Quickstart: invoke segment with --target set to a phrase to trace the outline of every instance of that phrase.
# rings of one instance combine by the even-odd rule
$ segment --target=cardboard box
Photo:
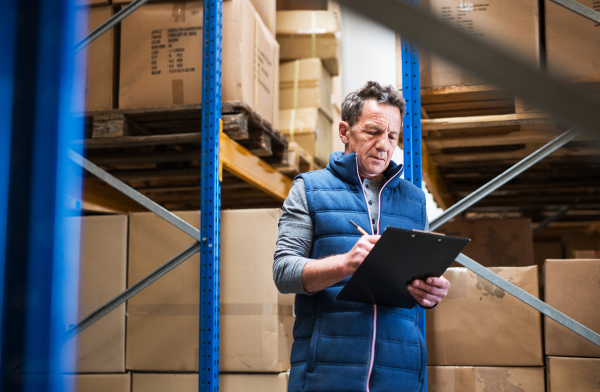
[[[279,374],[219,374],[219,391],[224,392],[245,392],[249,391],[264,392],[287,392],[288,373],[281,373]],[[198,374],[163,374],[141,373],[133,373],[132,392],[198,392]]]
[[[276,33],[276,0],[250,0],[256,11],[259,15],[265,25],[269,30],[274,37]]]
[[[316,107],[320,109],[331,119],[333,119],[333,113],[332,96],[333,92],[332,77],[329,72],[323,65],[322,61],[317,58],[310,58],[281,63],[279,74],[279,106],[280,110],[287,109],[310,108]]]
[[[306,58],[321,58],[333,77],[339,75],[340,47],[338,35],[340,28],[338,15],[331,11],[277,11],[277,40],[281,48],[280,60],[292,60]]]
[[[310,155],[316,158],[326,164],[332,151],[331,136],[332,122],[322,111],[317,108],[304,108],[300,109],[281,110],[279,117],[279,128],[280,132],[286,135],[290,140],[296,142]]]
[[[293,318],[292,307],[293,295],[279,295],[272,279],[272,265],[277,235],[278,220],[281,213],[279,209],[225,211],[221,212],[220,319],[220,370],[226,372],[279,372],[289,369],[292,338]],[[200,286],[199,256],[195,255],[131,299],[128,304],[127,331],[127,369],[145,371],[198,371],[198,321]],[[134,283],[192,244],[193,239],[152,213],[136,213],[131,215],[129,284]],[[200,212],[177,212],[180,217],[196,227],[200,226]]]
[[[98,38],[76,56],[76,61],[84,60],[86,69],[85,86],[85,111],[106,110],[116,108],[118,95],[117,73],[118,67],[117,28],[113,28]],[[112,6],[100,6],[96,7],[90,7],[76,8],[75,17],[81,20],[87,20],[87,26],[86,33],[90,33],[113,16],[114,10]],[[85,38],[85,34],[79,34],[76,38],[77,42]]]
[[[141,7],[122,22],[119,108],[123,108],[199,104],[202,97],[202,52],[203,6],[201,1],[148,4]],[[279,46],[248,0],[233,0],[223,2],[222,101],[242,101],[269,123],[276,124],[278,109],[278,78]]]
[[[540,286],[543,288],[544,283],[543,278],[543,265],[547,259],[564,259],[564,251],[562,242],[556,241],[544,242],[540,241],[536,241],[533,243],[534,247],[534,257],[535,265],[537,265],[540,279]]]
[[[429,366],[427,370],[427,386],[429,392],[506,392],[510,391],[519,392],[545,392],[545,376],[543,367],[477,367]]]
[[[544,294],[545,302],[556,309],[596,332],[600,334],[600,318],[597,313],[600,308],[600,259],[583,260],[567,259],[565,260],[547,260],[544,266]],[[545,349],[546,355],[559,356],[591,357],[600,357],[600,347],[599,347],[545,316],[544,320],[545,336]]]
[[[561,392],[565,391],[574,392],[596,392],[600,384],[600,359],[576,358],[547,357],[547,392]]]
[[[570,78],[577,78],[594,77],[600,74],[600,47],[598,43],[600,36],[600,30],[599,25],[551,1],[545,0],[545,24],[547,69],[549,74]],[[580,0],[581,4],[600,12],[600,3],[594,0]]]
[[[486,267],[497,266],[528,266],[534,264],[533,241],[530,219],[507,219],[505,220],[476,220],[448,222],[435,231],[449,235],[470,238],[471,242],[464,248],[463,253]]]
[[[434,309],[426,312],[427,330],[428,364],[434,366],[507,366],[511,367],[526,366],[543,366],[541,317],[540,313],[504,291],[480,277],[465,268],[449,268],[444,275],[451,283],[451,287],[446,298]],[[523,267],[489,268],[494,272],[531,294],[539,298],[538,277],[537,266]]]
[[[78,317],[64,329],[69,329],[98,308],[114,298],[126,289],[128,216],[124,215],[112,215],[107,216],[89,216],[81,218],[67,218],[68,224],[81,225],[81,236],[78,307]],[[77,371],[84,373],[116,373],[125,371],[125,305],[123,304],[83,331],[64,345],[65,352],[77,352]],[[69,251],[76,252],[78,247],[71,247]]]
[[[72,390],[76,392],[131,392],[131,377],[130,373],[124,373],[122,374],[88,374],[66,375],[60,375],[63,384],[71,386],[73,387],[65,390]],[[43,382],[47,378],[34,375],[25,376],[28,381],[37,382],[35,381]]]
[[[421,0],[418,5],[433,15],[472,36],[482,40],[487,43],[497,46],[518,58],[527,62],[535,67],[539,67],[539,21],[537,0],[491,0],[484,3],[476,4],[459,0]],[[471,73],[425,50],[420,50],[421,88],[428,88],[480,84],[484,83]]]

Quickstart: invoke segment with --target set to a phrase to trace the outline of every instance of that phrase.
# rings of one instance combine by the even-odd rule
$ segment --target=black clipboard
[[[406,287],[415,279],[424,279],[434,276],[438,277],[442,275],[471,239],[443,235],[420,231],[388,227],[379,240],[336,298],[340,300],[401,308],[411,308],[418,304]]]

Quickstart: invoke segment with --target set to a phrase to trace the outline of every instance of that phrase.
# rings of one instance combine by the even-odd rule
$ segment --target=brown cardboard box
[[[504,291],[480,277],[465,268],[449,268],[444,275],[451,283],[451,287],[446,298],[434,309],[426,312],[427,330],[428,364],[438,366],[543,366],[541,314]],[[537,266],[524,267],[491,268],[491,270],[531,294],[539,298],[538,274]]]
[[[460,0],[421,0],[418,5],[433,15],[459,29],[490,44],[495,45],[534,66],[539,66],[539,46],[538,11],[537,0],[493,0],[477,4]],[[420,50],[421,88],[427,88],[477,84],[483,83],[471,73],[425,50]]]
[[[274,37],[276,33],[276,0],[250,0],[256,11],[259,15],[265,25],[269,30]]]
[[[281,63],[279,74],[279,110],[288,109],[309,108],[316,107],[320,109],[332,120],[333,117],[332,92],[333,94],[332,78],[329,72],[323,65],[322,61],[317,58],[310,58]]]
[[[79,53],[77,57],[85,56],[86,69],[85,88],[85,110],[89,111],[114,109],[117,105],[118,86],[117,81],[117,53],[117,39],[116,28],[113,28],[97,39]],[[114,10],[112,6],[99,6],[76,8],[75,17],[88,20],[86,33],[89,33],[113,16]],[[81,33],[76,39],[77,43],[86,36]]]
[[[292,307],[293,295],[279,295],[272,279],[272,263],[276,240],[278,219],[281,213],[279,209],[221,211],[220,338],[220,370],[226,372],[278,372],[289,369],[290,352],[293,326]],[[199,256],[195,255],[130,300],[128,304],[127,331],[127,369],[145,371],[197,371],[198,367]],[[131,214],[130,237],[129,284],[134,283],[192,244],[194,240],[152,213]],[[198,211],[176,213],[183,219],[195,226],[199,226],[200,215]]]
[[[508,219],[504,220],[479,220],[448,222],[435,231],[449,235],[470,238],[471,242],[464,249],[463,253],[486,267],[495,266],[528,266],[534,264],[533,241],[530,219]]]
[[[338,35],[340,28],[338,15],[331,11],[277,11],[277,40],[281,46],[280,60],[291,60],[316,57],[321,58],[332,76],[337,76],[339,72],[340,48]]]
[[[72,385],[73,389],[72,390],[76,392],[131,392],[131,377],[130,373],[124,373],[122,374],[88,374],[66,375],[61,375],[62,381],[66,385]],[[40,376],[32,375],[30,376],[26,376],[26,378],[35,378]]]
[[[429,392],[506,392],[510,391],[519,392],[545,392],[544,367],[477,367],[429,366],[427,373],[427,386]]]
[[[279,128],[280,132],[288,136],[289,139],[296,142],[310,155],[316,158],[326,164],[331,153],[331,136],[332,122],[322,111],[317,108],[304,108],[298,109],[281,110],[279,116]]]
[[[572,392],[597,392],[600,385],[600,359],[576,358],[547,357],[547,392],[561,392],[565,391]]]
[[[563,259],[564,255],[563,244],[558,241],[544,242],[540,241],[536,241],[533,243],[534,247],[534,255],[535,265],[537,265],[540,279],[540,286],[543,290],[544,281],[543,280],[543,265],[547,259]]]
[[[202,79],[202,44],[203,6],[201,1],[148,4],[140,8],[122,22],[119,108],[124,108],[201,103]],[[278,45],[248,0],[233,0],[223,2],[222,101],[243,101],[269,123],[276,124],[278,109]]]
[[[287,392],[288,373],[281,373],[277,374],[219,374],[219,390],[222,392]],[[133,373],[132,392],[198,392],[198,374],[163,374],[141,373]]]
[[[596,332],[600,334],[600,319],[598,311],[600,304],[600,260],[596,259],[584,260],[568,259],[564,260],[547,260],[544,266],[544,294],[545,302],[556,309]],[[587,340],[545,316],[544,320],[545,336],[545,355],[562,356],[591,357],[600,357],[600,348]]]
[[[67,327],[70,328],[101,306],[123,292],[126,288],[127,252],[127,235],[128,217],[124,215],[115,215],[111,216],[91,216],[80,218],[68,218],[68,224],[81,225],[81,237],[78,304],[78,317]],[[65,350],[77,350],[77,371],[84,373],[116,373],[125,371],[125,305],[121,305],[65,344]],[[70,251],[78,251],[75,246]]]
[[[596,76],[600,74],[600,46],[597,42],[600,38],[600,30],[599,25],[557,4],[545,0],[545,24],[547,69],[550,74],[571,78]],[[579,3],[600,12],[600,4],[595,0],[580,0]]]

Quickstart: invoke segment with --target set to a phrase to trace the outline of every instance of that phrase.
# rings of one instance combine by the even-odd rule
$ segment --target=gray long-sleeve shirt
[[[273,275],[276,286],[283,293],[308,294],[304,289],[302,282],[302,271],[309,259],[314,236],[314,227],[309,213],[304,182],[300,177],[293,182],[289,195],[283,205],[282,215],[279,221],[279,229],[276,250],[274,256]],[[367,179],[363,179],[363,187],[372,220],[373,233],[377,234],[377,225],[379,210],[379,193],[386,181],[383,177],[379,180],[372,181]],[[429,224],[427,220],[425,230],[429,230]]]

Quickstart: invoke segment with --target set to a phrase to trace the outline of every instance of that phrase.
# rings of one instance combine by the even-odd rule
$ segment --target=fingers
[[[432,307],[441,301],[436,301],[434,300],[421,297],[420,295],[413,291],[410,290],[413,297],[418,303],[420,305],[424,307]],[[407,286],[410,287],[412,286]]]
[[[367,235],[369,236],[364,236],[360,238],[365,238],[369,243],[374,244],[379,240],[381,236],[379,235]]]
[[[409,291],[418,302],[420,298],[421,299],[426,300],[431,302],[435,304],[440,302],[443,298],[442,296],[438,296],[427,292],[421,289],[413,287],[414,286],[409,285],[408,288]]]
[[[443,286],[439,286],[431,285],[426,283],[421,280],[414,280],[410,286],[419,290],[424,291],[437,297],[444,298],[447,294],[448,288]],[[432,278],[428,278],[427,281],[432,280]],[[435,278],[438,279],[440,278]],[[449,281],[448,284],[449,286]]]
[[[427,278],[426,283],[436,287],[447,289],[451,288],[450,287],[450,283],[445,277],[441,276],[442,277],[431,277]]]

